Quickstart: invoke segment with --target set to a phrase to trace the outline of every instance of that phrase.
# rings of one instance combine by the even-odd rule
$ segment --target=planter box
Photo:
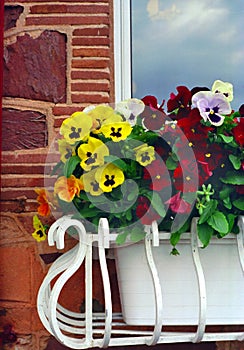
[[[200,257],[205,278],[207,299],[206,320],[206,325],[244,324],[244,277],[240,262],[236,239],[233,234],[233,238],[213,239],[207,249],[200,249]],[[170,255],[172,247],[167,239],[160,241],[160,246],[152,248],[154,258],[161,284],[163,309],[163,325],[198,325],[199,302],[198,281],[192,257],[189,235],[187,233],[185,238],[177,247],[180,253],[179,257]],[[145,246],[142,242],[115,249],[116,263],[123,317],[125,322],[129,325],[155,325],[155,301],[153,284],[145,253]]]

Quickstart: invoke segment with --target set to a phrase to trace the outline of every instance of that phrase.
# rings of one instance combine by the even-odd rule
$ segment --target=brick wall
[[[37,209],[36,196],[33,188],[43,186],[46,157],[49,147],[64,118],[88,105],[114,101],[113,68],[113,51],[112,0],[49,1],[41,0],[5,1],[4,12],[3,103],[2,142],[1,213],[0,258],[0,334],[5,330],[6,345],[0,344],[0,348],[20,350],[64,349],[47,333],[39,320],[36,309],[36,298],[38,289],[49,267],[48,263],[54,259],[58,254],[55,248],[48,247],[47,243],[37,244],[32,237],[32,218]],[[70,281],[62,294],[62,304],[77,312],[81,309],[84,301],[84,272],[82,268]],[[202,350],[241,350],[241,344],[225,342],[216,344],[194,344],[160,345],[156,348],[171,350],[193,349]],[[112,293],[114,311],[120,311],[120,306],[113,262],[109,261],[110,273],[112,277]],[[98,305],[103,304],[103,295],[100,287],[101,279],[98,266],[94,270],[94,298]],[[74,243],[70,238],[67,242],[68,250]]]
[[[57,252],[45,243],[37,244],[32,237],[32,217],[37,208],[35,188],[43,186],[44,168],[49,146],[63,119],[75,111],[80,110],[91,103],[114,102],[113,73],[112,0],[93,1],[34,1],[27,0],[23,1],[4,1],[4,39],[2,121],[3,128],[2,139],[1,215],[0,264],[0,334],[5,326],[12,325],[18,341],[12,347],[16,349],[46,349],[50,335],[45,330],[40,321],[36,311],[36,298],[38,289],[49,267],[46,263],[54,258]],[[71,302],[70,293],[67,287],[62,296],[65,305],[79,312],[84,296],[82,284],[75,282],[83,277],[82,269],[69,283],[74,294]],[[103,297],[99,289],[95,293],[95,298],[102,303]],[[95,277],[98,281],[100,276],[97,268]],[[16,340],[10,336],[9,341]],[[71,240],[67,246],[73,245]],[[8,327],[6,332],[12,333]],[[10,344],[4,346],[9,349]]]

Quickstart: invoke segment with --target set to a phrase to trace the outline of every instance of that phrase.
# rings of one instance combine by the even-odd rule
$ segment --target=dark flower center
[[[95,163],[95,162],[97,158],[97,153],[92,154],[91,152],[87,152],[87,154],[86,154],[88,158],[85,162],[87,165],[91,165],[91,164]]]
[[[115,175],[111,175],[111,179],[109,175],[105,175],[106,181],[104,183],[105,186],[110,187],[108,186],[113,186],[115,183],[114,179]]]
[[[111,127],[111,129],[112,133],[110,135],[114,137],[118,137],[118,138],[122,136],[121,132],[122,128],[120,126],[117,130],[116,132],[114,127]]]
[[[79,138],[80,134],[82,130],[82,128],[79,128],[71,127],[71,131],[72,131],[69,135],[69,136],[71,139],[75,138],[73,139]]]

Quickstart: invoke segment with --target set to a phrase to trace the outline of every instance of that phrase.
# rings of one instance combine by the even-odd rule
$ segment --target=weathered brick
[[[17,199],[9,201],[0,201],[0,211],[3,212],[19,213],[23,213],[27,210],[25,208],[26,202],[26,198],[19,198],[21,199]]]
[[[30,303],[31,299],[31,249],[23,244],[19,246],[12,246],[0,247],[1,264],[0,265],[1,280],[2,282],[0,288],[0,299],[10,301]]]
[[[101,79],[110,79],[110,74],[108,71],[95,69],[89,69],[87,70],[78,70],[74,71],[74,69],[71,73],[71,78],[75,80],[76,79],[92,79],[96,80]]]
[[[2,178],[1,183],[3,188],[6,187],[42,187],[44,181],[42,177],[38,176],[33,176],[35,175],[30,176],[26,175],[19,175],[15,174],[17,175],[3,175]]]
[[[69,116],[73,114],[74,112],[82,110],[81,109],[81,107],[75,106],[77,107],[65,106],[54,106],[52,110],[53,114],[56,116]]]
[[[105,92],[110,91],[110,84],[108,83],[98,83],[85,82],[81,83],[72,83],[71,86],[71,91],[75,92],[76,91],[101,91]]]
[[[21,14],[24,10],[24,7],[22,6],[16,5],[14,6],[4,6],[4,31],[5,31],[16,26],[16,23],[19,18]]]
[[[95,103],[109,103],[109,97],[108,95],[96,94],[72,94],[71,96],[72,102],[77,103],[82,103],[86,102],[90,104]]]
[[[24,111],[15,109],[11,109],[3,108],[2,113],[2,150],[7,151],[11,151],[19,149],[31,149],[43,147],[47,147],[47,129],[46,116],[41,113],[35,111],[27,110]]]
[[[19,163],[28,164],[41,164],[46,163],[47,157],[47,150],[44,151],[40,153],[33,153],[31,154],[27,152],[25,153],[13,152],[9,153],[5,152],[2,152],[2,163],[3,165],[8,163],[11,164],[21,164]],[[58,159],[56,154],[52,154],[52,158],[53,160]]]
[[[16,97],[53,102],[66,102],[66,35],[53,30],[45,30],[42,34],[35,39],[28,34],[18,36],[16,42],[5,47],[3,70],[3,96]],[[18,65],[18,74],[16,74],[16,65]]]
[[[84,37],[91,36],[104,36],[108,37],[109,35],[109,27],[104,25],[100,25],[95,28],[93,27],[88,27],[75,29],[73,32],[73,36],[86,36]]]
[[[27,199],[33,199],[37,197],[36,193],[35,193],[34,189],[30,189],[24,188],[25,189],[13,188],[6,188],[8,189],[2,188],[1,193],[1,199],[2,201],[6,201],[24,198]]]
[[[110,46],[110,39],[107,37],[76,37],[72,39],[72,45],[75,46]]]
[[[58,4],[52,5],[46,4],[44,5],[35,5],[31,6],[30,11],[31,14],[40,14],[61,13],[78,13],[83,14],[88,13],[86,14],[99,13],[109,13],[109,8],[108,4],[103,5],[84,5],[86,4],[72,5]]]
[[[27,241],[31,240],[26,227],[25,223],[21,223],[16,216],[11,213],[12,214],[7,214],[1,213],[0,227],[1,231],[0,240],[0,245],[15,243],[15,245],[19,242]]]
[[[109,65],[109,60],[104,58],[101,58],[97,59],[80,59],[72,60],[72,68],[107,68]]]
[[[106,16],[100,16],[96,15],[92,16],[84,16],[80,15],[82,16],[62,16],[58,17],[50,16],[46,17],[42,16],[38,17],[30,17],[26,18],[26,25],[50,25],[54,26],[59,25],[77,25],[90,24],[88,25],[95,24],[108,24],[110,19]]]
[[[109,57],[110,55],[109,49],[107,48],[81,48],[77,49],[74,49],[73,52],[73,57]]]
[[[3,168],[2,169],[2,174],[44,174],[45,171],[51,171],[51,166],[40,165],[36,165],[32,164],[32,165],[23,164],[19,165],[13,164],[5,164]]]

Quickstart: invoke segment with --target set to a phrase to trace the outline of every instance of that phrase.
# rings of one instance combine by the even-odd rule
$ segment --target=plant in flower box
[[[213,236],[223,237],[232,232],[237,233],[236,220],[243,211],[244,202],[241,196],[244,191],[243,169],[244,165],[244,136],[243,132],[244,120],[244,104],[234,113],[230,104],[233,98],[233,88],[231,84],[216,80],[211,89],[195,87],[191,90],[184,86],[178,86],[176,94],[172,93],[167,101],[159,105],[155,96],[146,96],[140,100],[134,98],[111,105],[88,106],[82,111],[78,111],[63,121],[60,130],[60,136],[57,141],[60,160],[53,168],[52,173],[56,178],[52,192],[42,189],[37,189],[38,213],[34,218],[35,231],[33,235],[37,240],[45,239],[47,228],[40,221],[40,216],[48,216],[53,209],[80,219],[92,230],[96,230],[100,218],[107,217],[111,230],[118,232],[117,243],[121,244],[129,240],[135,242],[145,238],[145,225],[149,225],[156,220],[161,231],[171,231],[172,253],[177,254],[176,246],[180,239],[182,233],[188,231],[192,217],[199,217],[197,228],[199,238],[203,246],[207,246]]]

